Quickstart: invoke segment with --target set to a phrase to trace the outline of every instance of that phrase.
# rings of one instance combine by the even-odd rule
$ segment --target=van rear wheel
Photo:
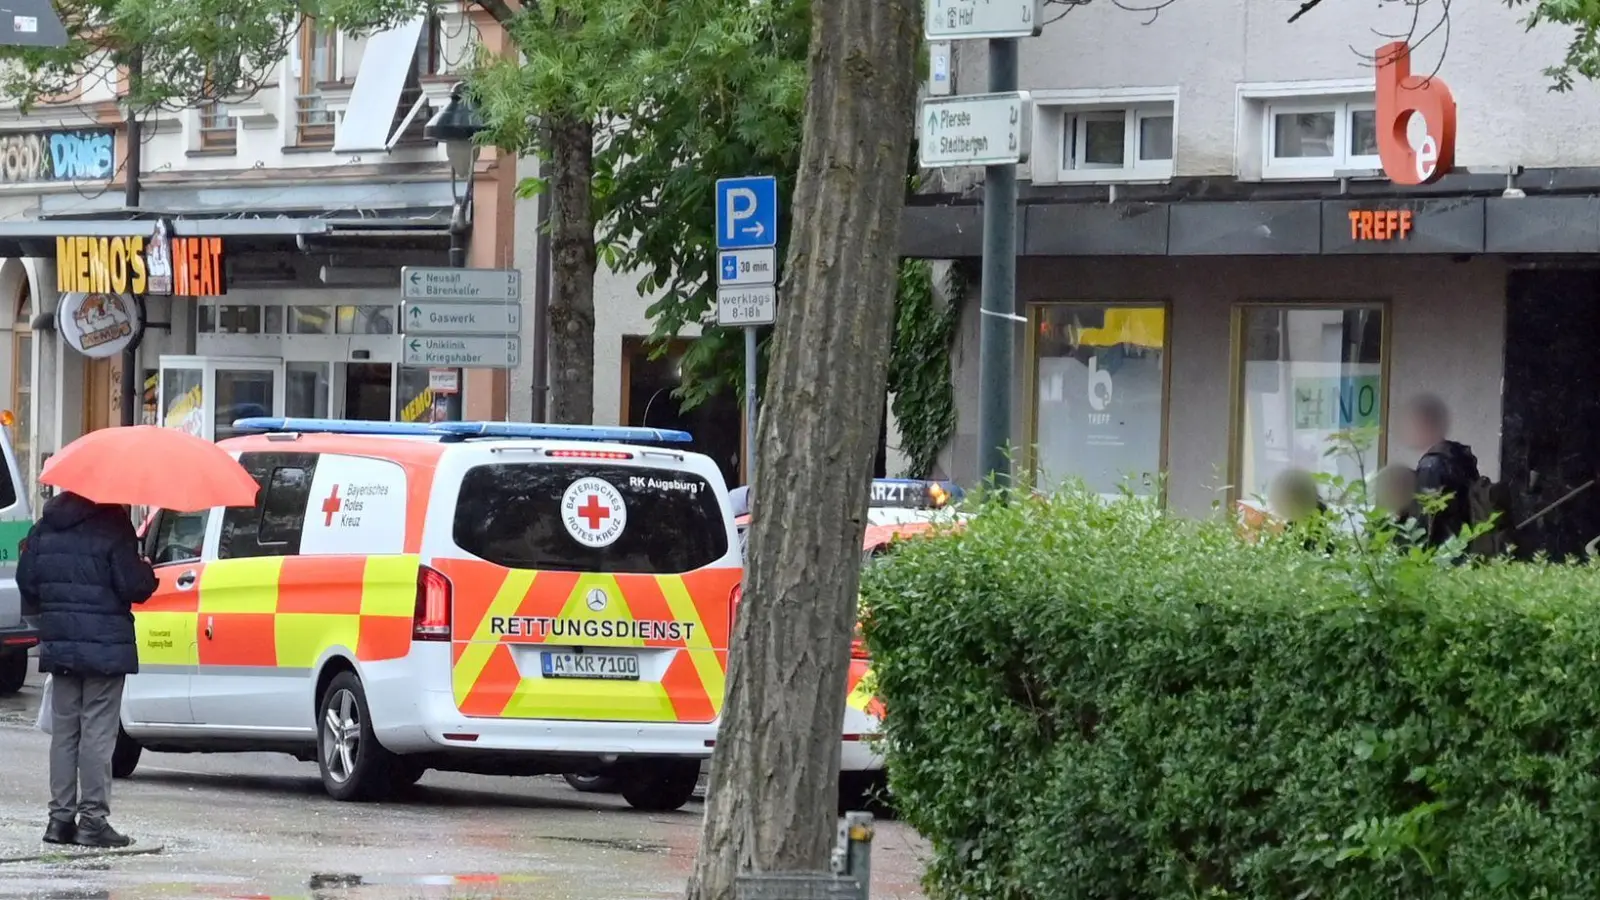
[[[373,731],[370,713],[360,679],[352,672],[342,672],[333,678],[325,691],[319,707],[318,726],[318,763],[325,789],[334,799],[344,801],[368,801],[385,799],[396,786],[392,776],[397,758],[378,743]]]
[[[661,760],[644,760],[628,765],[621,776],[621,794],[633,809],[649,812],[667,812],[679,810],[692,799],[699,780],[700,761],[696,759],[665,759]]]
[[[0,652],[0,697],[19,693],[25,685],[29,667],[29,658],[26,650],[14,650],[7,652]]]
[[[112,774],[114,779],[125,779],[131,777],[139,764],[142,754],[142,746],[128,735],[119,725],[118,733],[112,756]]]

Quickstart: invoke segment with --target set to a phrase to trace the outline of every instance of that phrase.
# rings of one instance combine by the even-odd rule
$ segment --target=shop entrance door
[[[181,356],[162,356],[157,408],[162,411],[161,424],[183,430],[210,440],[222,440],[237,434],[231,425],[236,419],[254,416],[280,416],[284,415],[285,369],[283,360],[259,358],[232,358]]]

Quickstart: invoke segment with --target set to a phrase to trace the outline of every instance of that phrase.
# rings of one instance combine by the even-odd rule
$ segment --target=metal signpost
[[[454,368],[515,368],[521,364],[521,274],[517,269],[465,269],[434,267],[402,267],[402,364],[409,367]]]
[[[1012,425],[1011,390],[1015,350],[1016,220],[1017,203],[1016,164],[1027,160],[1031,135],[1032,104],[1027,93],[1018,91],[1018,38],[1037,36],[1041,30],[1042,0],[927,0],[924,36],[935,41],[988,39],[988,95],[968,98],[936,98],[924,100],[920,121],[924,128],[919,153],[924,168],[985,165],[984,214],[984,241],[981,278],[979,463],[983,476],[1003,486],[1009,482],[1010,462],[1006,453]]]
[[[744,328],[746,388],[745,392],[747,483],[754,483],[756,455],[758,357],[757,327],[775,323],[777,270],[778,202],[776,177],[769,176],[721,179],[716,183],[717,281],[717,319],[720,326]]]

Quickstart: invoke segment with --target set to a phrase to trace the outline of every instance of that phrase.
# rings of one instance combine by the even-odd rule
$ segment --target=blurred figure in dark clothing
[[[1423,516],[1427,540],[1432,546],[1442,545],[1472,523],[1470,491],[1480,477],[1477,460],[1469,446],[1449,439],[1450,417],[1448,408],[1440,398],[1428,393],[1411,399],[1406,405],[1402,422],[1402,439],[1409,448],[1421,454],[1416,470],[1417,493],[1448,498],[1443,509]]]

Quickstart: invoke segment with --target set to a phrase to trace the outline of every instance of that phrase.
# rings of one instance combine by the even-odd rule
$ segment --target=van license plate
[[[541,671],[544,678],[565,678],[631,680],[638,680],[640,676],[637,656],[630,654],[541,652]]]

